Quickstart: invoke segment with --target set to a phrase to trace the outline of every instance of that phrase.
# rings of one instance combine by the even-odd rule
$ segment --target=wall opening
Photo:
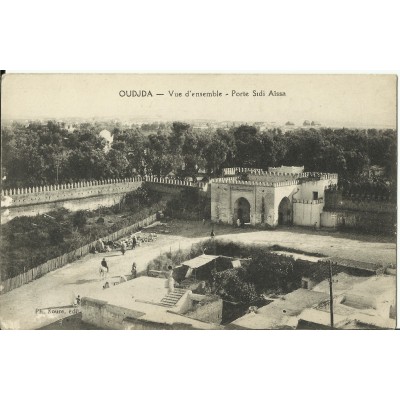
[[[278,212],[278,224],[281,225],[288,225],[292,224],[292,212],[291,205],[290,201],[288,197],[284,197],[281,201],[279,205]]]
[[[242,224],[246,223],[250,223],[250,204],[248,200],[242,197],[238,199],[237,199],[234,205],[234,210],[235,222],[239,219],[241,223]]]

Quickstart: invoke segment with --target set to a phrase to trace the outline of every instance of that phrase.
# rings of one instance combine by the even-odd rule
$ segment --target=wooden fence
[[[45,263],[31,269],[26,272],[4,281],[0,282],[0,294],[6,293],[43,276],[49,272],[62,267],[88,254],[91,248],[96,245],[98,238],[97,240],[70,252],[50,260]],[[108,235],[108,236],[101,238],[104,242],[117,240],[135,231],[140,227],[146,226],[156,221],[156,214],[153,214],[145,219]]]

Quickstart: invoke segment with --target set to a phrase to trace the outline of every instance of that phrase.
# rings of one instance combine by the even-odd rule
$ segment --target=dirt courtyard
[[[241,229],[230,226],[211,225],[209,222],[183,221],[172,220],[161,226],[148,230],[158,232],[157,241],[146,243],[122,255],[120,251],[90,255],[56,270],[33,282],[0,296],[0,329],[37,329],[69,315],[47,313],[48,308],[70,306],[77,295],[91,297],[95,297],[98,291],[102,291],[104,282],[99,275],[100,261],[105,257],[110,268],[108,280],[112,280],[121,275],[130,275],[132,261],[136,263],[138,272],[145,271],[149,261],[164,252],[190,248],[193,244],[210,237],[213,228],[217,239],[229,240],[262,245],[278,245],[308,252],[340,257],[360,261],[387,264],[396,262],[396,242],[392,239],[368,235],[323,231],[316,231],[295,227],[282,228],[267,231],[250,228]],[[46,312],[37,312],[44,308]]]

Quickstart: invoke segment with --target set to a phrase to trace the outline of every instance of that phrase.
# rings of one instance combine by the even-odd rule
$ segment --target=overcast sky
[[[174,75],[93,74],[10,74],[3,77],[1,98],[3,119],[66,118],[83,118],[104,117],[173,120],[207,119],[221,121],[261,121],[283,123],[289,120],[299,124],[306,120],[315,120],[327,125],[347,126],[396,127],[396,77],[392,75],[204,75],[180,74]],[[199,92],[219,91],[223,93],[222,97],[206,98],[186,97],[185,93],[189,90]],[[123,97],[119,94],[121,90],[151,91],[154,97]],[[266,97],[252,97],[252,90],[265,91]],[[249,92],[250,97],[232,96],[233,89],[239,92]],[[287,93],[286,96],[268,96],[269,90]],[[168,90],[182,93],[182,97],[169,97]],[[165,93],[157,97],[156,93]]]

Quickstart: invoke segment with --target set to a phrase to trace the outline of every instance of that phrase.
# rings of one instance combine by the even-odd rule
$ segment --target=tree
[[[177,167],[177,165],[179,157],[176,157],[171,153],[169,145],[169,139],[167,135],[161,133],[149,135],[148,140],[148,146],[146,150],[146,154],[145,158],[147,167],[149,172],[160,177],[166,175]]]
[[[242,125],[233,131],[236,147],[235,160],[235,166],[242,167],[258,167],[262,161],[263,155],[262,147],[260,146],[261,140],[261,136],[256,127],[246,125]]]
[[[74,214],[73,219],[73,226],[78,228],[81,229],[86,225],[87,221],[87,219],[85,211],[78,211]]]
[[[190,131],[184,136],[184,141],[182,147],[182,152],[183,158],[184,168],[181,169],[180,173],[182,177],[192,177],[195,179],[197,175],[199,169],[205,168],[206,164],[205,154],[205,150],[209,141],[209,137],[195,132]]]
[[[126,152],[113,148],[105,155],[105,160],[107,164],[109,169],[108,174],[110,177],[117,178],[122,178],[128,176],[128,172],[129,162],[126,155]]]
[[[221,174],[222,167],[226,161],[229,153],[233,151],[233,147],[232,140],[229,140],[226,135],[225,131],[218,129],[215,134],[211,135],[211,137],[205,145],[204,157],[205,161],[206,170],[209,176],[215,176]]]
[[[238,301],[246,304],[250,304],[258,299],[258,296],[254,284],[250,282],[244,281],[244,272],[242,268],[235,269],[229,269],[221,272],[213,273],[216,289],[216,293],[224,299],[232,301]]]

